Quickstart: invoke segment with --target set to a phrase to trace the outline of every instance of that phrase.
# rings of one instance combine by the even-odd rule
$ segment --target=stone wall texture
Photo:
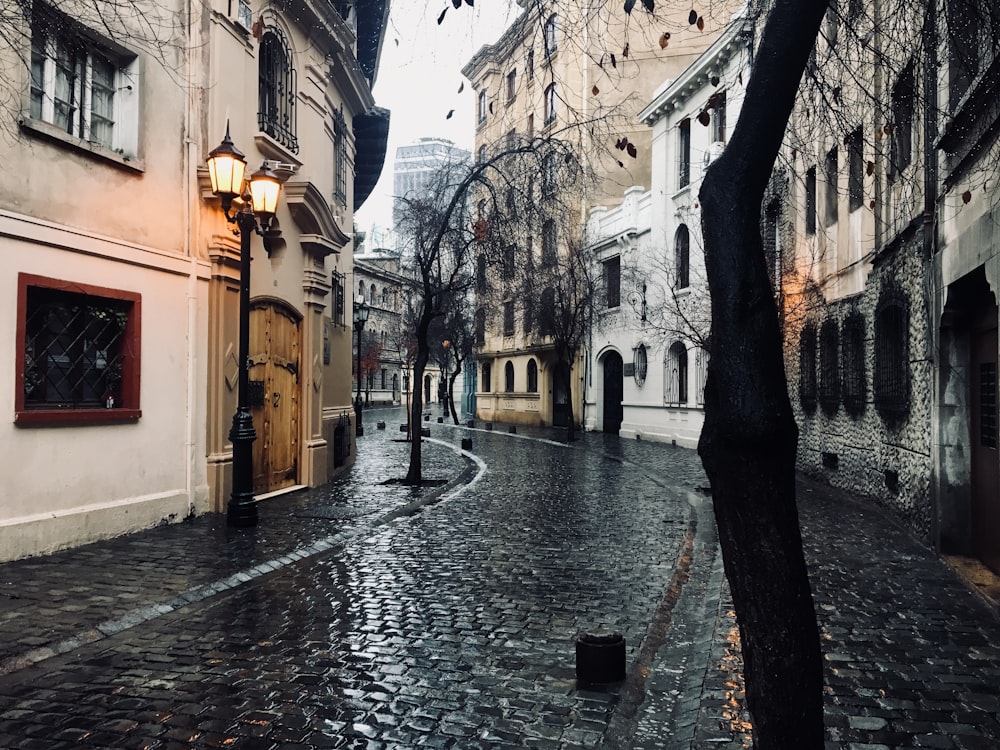
[[[804,318],[819,330],[825,320],[835,320],[840,328],[846,316],[854,311],[863,315],[865,335],[865,395],[863,412],[852,417],[841,403],[832,415],[819,406],[807,411],[799,399],[799,362],[798,331],[789,331],[785,352],[790,394],[799,427],[798,466],[801,471],[834,487],[872,498],[898,516],[918,537],[931,542],[931,406],[933,386],[931,360],[927,350],[927,299],[920,233],[879,254],[859,295],[814,305]],[[875,349],[874,320],[881,293],[889,287],[902,292],[908,301],[909,407],[907,414],[895,423],[888,422],[876,408],[873,391]]]

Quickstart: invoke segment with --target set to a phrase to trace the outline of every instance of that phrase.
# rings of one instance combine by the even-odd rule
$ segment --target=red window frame
[[[18,273],[18,286],[16,334],[15,409],[14,423],[21,425],[98,424],[133,422],[141,417],[140,401],[141,343],[141,295],[137,293],[23,273]],[[109,409],[93,408],[27,408],[25,402],[25,382],[27,297],[29,288],[43,288],[125,302],[131,304],[123,337],[123,364],[121,386],[121,405]]]

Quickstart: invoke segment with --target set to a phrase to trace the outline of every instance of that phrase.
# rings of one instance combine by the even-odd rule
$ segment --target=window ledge
[[[141,409],[130,409],[126,408],[104,409],[48,409],[28,410],[15,412],[15,423],[19,425],[93,425],[137,422],[141,416]]]
[[[22,116],[20,120],[21,129],[45,139],[79,152],[84,153],[126,170],[142,174],[145,170],[144,161],[125,154],[120,154],[97,144],[91,143],[70,135],[50,123],[26,116]]]
[[[254,138],[255,143],[258,149],[266,158],[283,162],[287,164],[292,164],[297,168],[302,166],[302,162],[295,153],[271,136],[262,131],[258,131]]]

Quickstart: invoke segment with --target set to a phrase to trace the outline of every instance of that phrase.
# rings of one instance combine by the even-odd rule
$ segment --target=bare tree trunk
[[[576,438],[575,416],[572,385],[572,361],[567,362],[566,377],[566,381],[565,386],[567,390],[569,409],[567,433],[567,442],[574,442]]]
[[[454,404],[454,384],[461,373],[461,363],[457,361],[455,371],[449,376],[449,380],[447,388],[447,405],[455,425],[459,425],[459,417]]]
[[[413,379],[411,383],[413,395],[409,419],[411,435],[410,446],[410,459],[407,474],[404,480],[405,485],[420,485],[422,481],[422,447],[421,432],[423,400],[423,380],[429,357],[428,334],[430,316],[425,314],[418,323],[416,332],[417,348],[413,371]]]
[[[711,166],[700,191],[707,271],[712,301],[711,357],[705,395],[705,423],[698,448],[711,483],[722,552],[741,633],[747,700],[758,750],[819,750],[823,749],[822,660],[816,619],[802,548],[795,497],[795,459],[798,435],[788,395],[777,310],[765,263],[760,228],[761,202],[793,107],[798,86],[828,0],[776,0],[761,39],[740,117],[726,150]]]

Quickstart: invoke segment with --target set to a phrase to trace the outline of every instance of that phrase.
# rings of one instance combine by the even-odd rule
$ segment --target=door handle
[[[277,408],[279,406],[280,398],[281,394],[278,392],[274,392],[272,398],[272,404],[273,408]]]

